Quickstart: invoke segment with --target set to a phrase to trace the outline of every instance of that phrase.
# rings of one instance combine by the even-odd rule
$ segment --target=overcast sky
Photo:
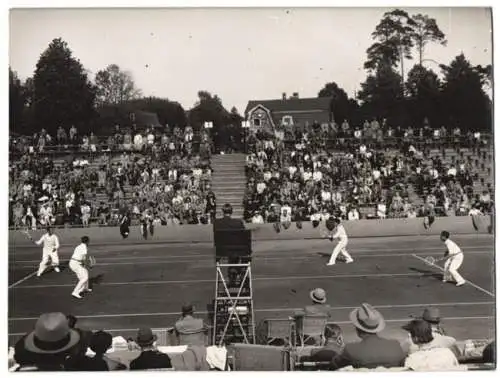
[[[248,100],[279,98],[282,92],[299,92],[301,97],[314,97],[327,81],[335,81],[352,97],[366,76],[363,66],[366,56],[366,50],[372,43],[371,34],[387,8],[255,9],[68,9],[12,10],[10,16],[10,66],[23,79],[33,74],[39,56],[53,38],[61,37],[68,43],[74,55],[93,74],[113,63],[130,72],[144,95],[164,97],[178,101],[188,110],[197,101],[197,91],[203,89],[219,95],[228,110],[234,105],[242,113]],[[430,45],[426,48],[425,58],[447,64],[461,52],[475,65],[492,64],[492,40],[490,10],[482,8],[403,8],[411,14],[423,13],[435,18],[448,40],[448,46]],[[437,64],[427,60],[424,64],[437,71]],[[413,62],[405,62],[410,69]]]

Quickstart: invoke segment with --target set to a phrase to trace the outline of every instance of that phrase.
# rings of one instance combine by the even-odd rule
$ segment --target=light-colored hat
[[[314,303],[324,304],[326,301],[326,291],[321,288],[316,288],[310,292],[310,297]]]
[[[440,316],[439,309],[430,307],[425,309],[422,316],[422,319],[430,323],[439,323],[440,321]]]
[[[36,324],[34,331],[27,335],[24,341],[25,347],[26,350],[34,353],[43,354],[56,354],[70,349],[76,345],[80,340],[80,336],[78,332],[70,328],[66,316],[61,313],[46,313],[41,315]]]
[[[354,326],[359,329],[363,331],[368,333],[375,334],[381,331],[385,328],[385,321],[382,315],[374,308],[369,304],[364,303],[359,307],[352,311],[350,315],[350,319]]]

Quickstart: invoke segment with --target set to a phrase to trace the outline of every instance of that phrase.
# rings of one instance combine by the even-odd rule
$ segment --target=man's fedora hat
[[[374,308],[370,304],[363,303],[361,307],[357,308],[350,313],[350,319],[354,326],[360,330],[369,333],[373,334],[377,333],[381,331],[385,328],[385,321],[382,315]]]
[[[136,341],[139,346],[147,346],[151,345],[157,340],[157,336],[154,334],[150,328],[140,328],[137,335]]]
[[[34,331],[28,334],[24,342],[26,350],[34,353],[43,354],[56,354],[70,349],[76,345],[80,340],[80,335],[76,330],[70,329],[66,316],[61,313],[46,313],[41,315],[36,323]]]

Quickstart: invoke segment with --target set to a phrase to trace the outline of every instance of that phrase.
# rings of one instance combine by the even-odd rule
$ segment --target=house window
[[[293,120],[292,116],[283,116],[282,119],[282,125],[293,125]]]
[[[257,118],[253,118],[253,125],[257,127],[260,127],[261,125],[261,119]]]

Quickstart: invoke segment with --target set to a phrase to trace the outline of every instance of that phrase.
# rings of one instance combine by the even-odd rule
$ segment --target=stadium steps
[[[226,154],[222,155],[212,155],[212,162],[213,171],[212,178],[212,189],[215,193],[218,210],[226,203],[230,203],[233,208],[233,216],[236,218],[243,218],[243,198],[246,184],[245,169],[246,158],[244,154]],[[220,211],[218,211],[218,216],[220,216]]]

